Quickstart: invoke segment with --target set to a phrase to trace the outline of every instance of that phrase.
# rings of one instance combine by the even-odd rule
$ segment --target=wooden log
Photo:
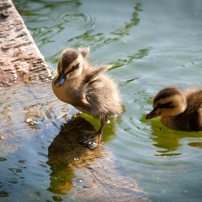
[[[35,43],[32,37],[26,27],[22,18],[17,11],[14,6],[11,0],[2,0],[0,3],[0,50],[1,48],[0,57],[0,85],[12,85],[16,83],[22,82],[27,84],[30,83],[36,83],[44,81],[49,81],[53,75],[52,71],[45,61],[43,56],[40,52]]]

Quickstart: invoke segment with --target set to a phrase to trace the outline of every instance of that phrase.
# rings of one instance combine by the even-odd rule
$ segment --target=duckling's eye
[[[159,103],[158,106],[158,108],[164,108],[165,106],[165,104],[163,104]]]
[[[172,108],[174,106],[171,106],[171,103],[173,102],[169,102],[164,104],[158,103],[158,108]]]
[[[65,73],[66,75],[70,73],[71,72],[72,72],[77,69],[79,68],[79,63],[73,66],[72,67],[69,71]]]
[[[79,65],[79,63],[77,64],[72,67],[72,71],[75,71],[73,70],[78,69]]]

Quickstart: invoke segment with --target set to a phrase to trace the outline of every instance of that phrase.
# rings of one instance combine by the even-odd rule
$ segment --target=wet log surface
[[[26,190],[26,180],[30,178],[26,173],[28,169],[32,167],[32,162],[27,154],[32,149],[42,156],[46,156],[46,163],[49,168],[50,176],[48,188],[43,190],[39,187],[40,193],[47,192],[57,194],[51,198],[55,201],[60,201],[65,194],[67,200],[108,201],[149,201],[147,195],[131,176],[126,171],[118,159],[104,143],[92,151],[84,145],[79,144],[78,140],[82,130],[94,130],[93,126],[81,115],[73,115],[76,111],[74,108],[61,102],[53,95],[50,82],[53,73],[46,63],[43,57],[36,46],[23,21],[13,5],[11,1],[3,0],[0,4],[0,43],[1,47],[0,60],[0,120],[1,124],[0,133],[0,160],[2,168],[5,172],[1,172],[0,177],[0,197],[8,197],[11,201],[23,197],[24,193],[30,193],[29,198],[33,196],[32,189]],[[15,181],[10,185],[10,179],[5,176],[6,168],[10,169],[9,158],[14,159],[14,161],[22,162],[20,158],[24,158],[23,162],[30,162],[30,165],[24,165],[24,170],[20,167],[20,172],[25,174],[22,179],[20,174],[15,175]],[[25,183],[19,184],[19,183],[23,179]],[[37,201],[42,196],[38,194]],[[47,155],[41,151],[47,151]],[[25,156],[19,158],[20,154]],[[43,176],[43,172],[38,174]]]
[[[1,50],[0,55],[0,85],[12,85],[19,82],[28,83],[33,83],[50,80],[52,77],[52,72],[45,61],[44,58],[38,49],[30,34],[25,25],[23,20],[15,8],[13,4],[10,0],[1,0],[0,5],[0,46]]]

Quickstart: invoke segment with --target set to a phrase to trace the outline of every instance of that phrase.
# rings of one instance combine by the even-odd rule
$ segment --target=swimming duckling
[[[161,116],[161,120],[163,124],[170,128],[175,130],[190,131],[201,131],[202,129],[202,88],[196,89],[188,90],[184,92],[179,89],[175,87],[166,87],[166,88],[162,90],[154,96],[153,101],[153,108],[154,108],[146,117],[146,119],[150,119],[159,116]]]
[[[107,121],[107,115],[117,115],[123,112],[122,111],[121,98],[119,92],[118,87],[114,80],[105,74],[104,74],[112,65],[106,65],[96,68],[90,66],[86,58],[88,56],[90,49],[86,48],[79,49],[67,48],[62,53],[57,66],[57,73],[52,82],[52,87],[53,91],[58,98],[64,102],[72,105],[80,111],[88,114],[96,118],[101,119],[101,126],[97,133],[93,136],[98,136],[98,145],[102,139],[102,135],[104,127]]]

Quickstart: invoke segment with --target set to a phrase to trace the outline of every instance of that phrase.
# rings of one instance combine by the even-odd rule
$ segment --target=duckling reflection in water
[[[97,133],[92,135],[91,137],[98,137],[98,145],[102,139],[102,135],[104,127],[107,121],[107,115],[117,115],[122,113],[121,98],[119,92],[118,87],[115,81],[104,73],[112,67],[109,65],[105,65],[97,68],[91,67],[86,59],[89,53],[89,48],[76,49],[70,48],[66,48],[62,53],[57,66],[57,74],[54,78],[52,82],[52,88],[54,93],[60,100],[64,102],[72,105],[80,111],[88,114],[96,118],[101,119],[101,126]]]
[[[164,125],[170,128],[175,130],[190,131],[201,131],[202,129],[202,88],[196,89],[188,90],[184,92],[181,90],[175,87],[166,87],[166,88],[162,90],[155,95],[153,99],[153,108],[154,108],[146,117],[146,119],[149,119],[154,118],[158,116],[161,116],[161,120]]]

